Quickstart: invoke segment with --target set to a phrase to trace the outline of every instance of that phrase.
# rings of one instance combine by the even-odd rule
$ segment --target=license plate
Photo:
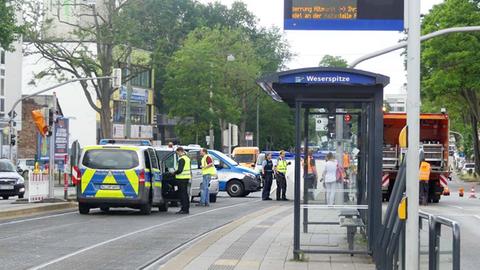
[[[102,185],[101,184],[100,189],[105,190],[119,190],[120,188],[120,186],[118,185]]]
[[[0,190],[13,190],[14,188],[14,186],[8,185],[0,185]]]

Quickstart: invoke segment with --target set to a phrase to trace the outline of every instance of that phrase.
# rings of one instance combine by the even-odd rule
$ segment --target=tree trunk
[[[473,145],[475,164],[475,171],[476,175],[479,175],[480,169],[480,150],[479,145],[478,126],[478,121],[476,117],[472,114],[471,114],[470,118],[471,122],[473,139]]]
[[[106,106],[102,104],[101,112],[100,117],[100,135],[102,137],[97,139],[108,138],[112,138],[112,131],[111,114],[111,110],[109,102],[108,102]]]

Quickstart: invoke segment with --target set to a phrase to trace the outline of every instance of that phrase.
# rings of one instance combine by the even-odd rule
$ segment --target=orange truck
[[[431,164],[431,171],[429,183],[429,202],[438,203],[442,194],[448,192],[448,180],[450,176],[448,163],[449,153],[449,119],[447,113],[426,113],[420,115],[420,146],[424,153],[425,160]],[[395,181],[402,156],[406,153],[406,149],[399,147],[399,136],[401,131],[406,125],[406,113],[384,113],[384,133],[382,190],[383,199],[388,200],[390,196]]]

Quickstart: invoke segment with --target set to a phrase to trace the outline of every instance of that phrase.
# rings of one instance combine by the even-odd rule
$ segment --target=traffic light
[[[350,122],[345,122],[343,132],[343,139],[349,140],[350,138],[351,140],[352,135],[353,135],[351,131],[352,127],[352,123]]]
[[[33,120],[37,128],[37,129],[42,136],[45,137],[48,131],[48,127],[46,124],[46,122],[42,111],[40,110],[35,110],[31,112],[31,113]]]
[[[328,133],[327,136],[330,140],[331,139],[335,138],[335,124],[336,120],[335,115],[330,115],[328,116],[327,131]]]
[[[16,135],[15,134],[11,134],[10,141],[10,143],[13,147],[16,143]]]

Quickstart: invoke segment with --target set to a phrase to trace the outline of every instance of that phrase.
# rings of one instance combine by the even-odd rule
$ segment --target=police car
[[[109,211],[109,207],[129,207],[139,209],[141,213],[147,215],[151,213],[152,206],[157,206],[160,211],[167,211],[168,207],[167,202],[163,199],[162,180],[162,176],[158,160],[154,148],[147,146],[119,145],[106,144],[108,145],[100,145],[88,146],[83,149],[80,159],[79,166],[75,168],[77,172],[79,180],[77,187],[77,196],[79,211],[82,214],[88,214],[90,209],[95,208],[99,208],[103,211]]]

